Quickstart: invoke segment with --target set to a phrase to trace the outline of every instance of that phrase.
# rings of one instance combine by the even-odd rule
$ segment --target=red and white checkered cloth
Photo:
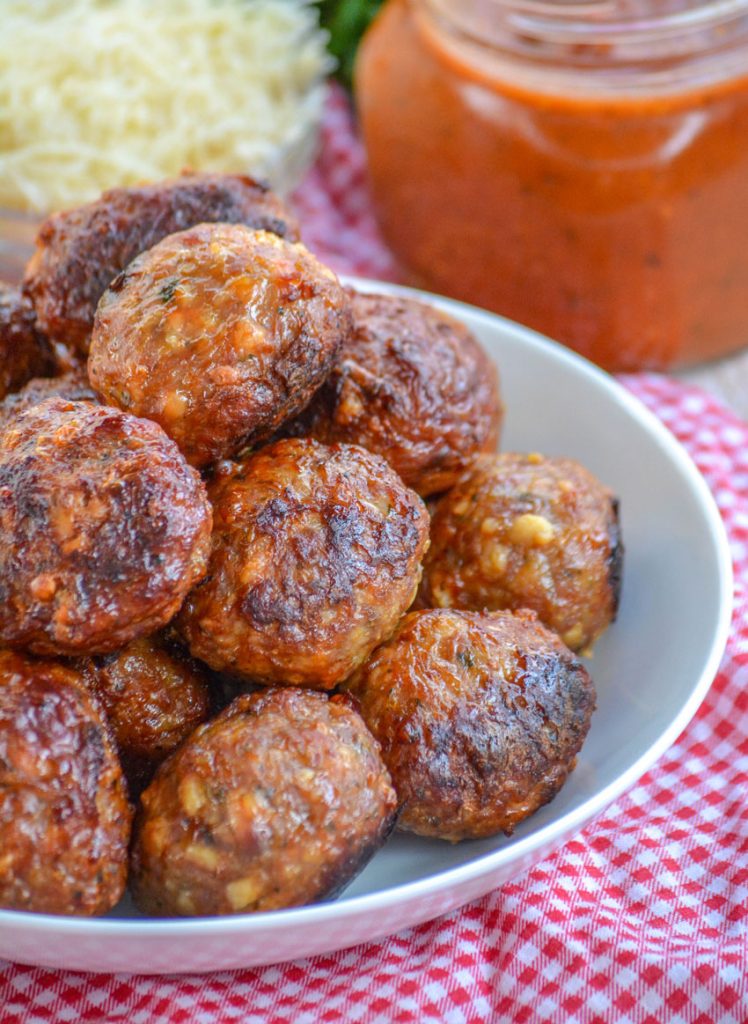
[[[728,529],[735,566],[736,602],[732,631],[720,673],[694,720],[652,771],[563,849],[503,888],[449,916],[367,946],[292,964],[213,975],[159,977],[87,975],[0,964],[0,1024],[35,1024],[126,1021],[130,1024],[241,1024],[348,1022],[391,1024],[475,1024],[491,1021],[642,1024],[742,1024],[748,1020],[748,453],[748,427],[702,392],[655,375],[625,377],[625,384],[659,416],[691,453],[714,493]],[[330,102],[320,158],[297,197],[308,243],[339,270],[383,277],[396,276],[392,261],[378,238],[365,189],[364,163],[343,95],[335,92]]]

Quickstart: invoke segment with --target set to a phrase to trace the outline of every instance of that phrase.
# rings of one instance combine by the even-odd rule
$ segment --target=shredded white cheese
[[[46,212],[94,199],[104,188],[162,178],[183,170],[245,171],[267,177],[282,192],[293,186],[311,156],[323,101],[323,80],[330,67],[315,11],[306,0],[3,0],[0,16],[0,206]]]

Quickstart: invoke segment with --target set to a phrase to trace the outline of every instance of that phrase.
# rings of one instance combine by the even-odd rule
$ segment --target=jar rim
[[[650,8],[646,13],[637,11],[635,5],[614,0],[484,0],[483,7],[509,9],[518,16],[525,16],[535,24],[567,31],[576,36],[592,36],[609,35],[614,37],[667,35],[721,25],[740,18],[748,12],[748,0],[701,0],[695,3],[691,0],[682,0],[681,6],[674,5],[658,13]]]
[[[649,90],[671,89],[748,76],[748,0],[672,0],[656,5],[648,0],[472,0],[418,0],[443,30],[465,45],[532,69],[536,75],[546,71],[555,84],[561,72],[584,93],[600,88],[616,92],[631,88],[632,79]]]

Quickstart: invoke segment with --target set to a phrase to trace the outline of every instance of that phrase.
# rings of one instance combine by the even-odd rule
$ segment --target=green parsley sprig
[[[382,0],[319,0],[318,4],[321,24],[329,33],[329,50],[338,61],[337,76],[347,87],[351,86],[354,61],[360,39],[380,7]]]

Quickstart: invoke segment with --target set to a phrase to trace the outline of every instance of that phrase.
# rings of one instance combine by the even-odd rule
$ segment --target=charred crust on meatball
[[[0,281],[0,399],[18,390],[32,378],[54,374],[56,367],[54,356],[48,342],[38,329],[36,316],[31,302],[17,289]]]
[[[167,237],[135,259],[102,298],[96,314],[88,366],[92,386],[109,402],[135,414],[155,420],[174,439],[190,463],[201,469],[269,438],[285,420],[301,411],[324,381],[350,328],[349,301],[336,276],[299,243],[292,243],[267,232],[251,230],[242,225],[203,224]]]
[[[298,420],[284,428],[291,436],[313,436],[325,443],[343,442],[360,445],[384,457],[407,483],[423,496],[448,490],[479,453],[496,448],[503,413],[496,369],[468,329],[454,318],[421,302],[398,296],[360,294],[348,289],[354,326],[344,341],[339,360],[319,393]]]
[[[38,234],[36,251],[27,269],[23,288],[33,301],[41,330],[86,353],[97,303],[112,280],[139,254],[166,236],[204,222],[241,223],[295,240],[299,237],[297,221],[265,183],[244,175],[186,173],[176,178],[142,186],[112,189],[90,204],[52,215],[42,226]]]
[[[360,717],[344,703],[329,701],[323,694],[286,688],[268,690],[237,698],[217,719],[201,727],[160,769],[144,795],[136,824],[132,858],[132,877],[135,900],[143,910],[166,915],[232,913],[269,910],[332,898],[349,882],[387,837],[394,819],[396,797],[377,745]]]
[[[131,813],[123,778],[103,714],[78,672],[63,663],[7,651],[0,651],[0,861],[0,906],[19,910],[72,915],[100,914],[112,908],[122,895],[125,884]]]
[[[379,742],[399,797],[401,829],[452,841],[512,832],[516,825],[555,795],[574,766],[595,706],[594,687],[581,661],[530,612],[477,613],[454,610],[432,610],[407,614],[393,638],[378,648],[369,661],[346,683],[359,699],[363,718]]]
[[[32,378],[18,391],[8,395],[0,402],[0,432],[15,417],[50,398],[59,398],[68,401],[79,401],[96,403],[98,399],[91,387],[84,369],[79,367],[61,376]]]
[[[136,639],[117,652],[77,659],[75,663],[106,713],[131,794],[134,798],[149,784],[157,767],[201,724],[209,717],[212,700],[212,687],[206,671],[173,640],[166,630],[148,637]]]
[[[420,607],[454,607],[474,610],[530,608],[575,651],[588,651],[614,618],[622,566],[623,548],[610,490],[582,465],[571,459],[545,457],[538,453],[483,454],[436,506],[431,523],[431,546],[425,562],[419,601]]]
[[[625,549],[623,543],[620,519],[620,500],[614,497],[611,501],[610,550],[608,561],[608,576],[612,597],[612,621],[615,621],[620,603],[623,576],[624,554]]]
[[[393,629],[414,598],[420,576],[420,562],[428,544],[428,516],[420,498],[405,486],[383,459],[353,445],[324,446],[311,439],[284,439],[258,451],[232,473],[215,481],[209,490],[214,509],[214,529],[207,578],[191,592],[176,622],[192,653],[216,670],[233,672],[255,682],[290,684],[329,690],[350,674]]]
[[[0,438],[0,643],[42,654],[74,655],[110,652],[165,625],[177,611],[186,593],[204,573],[210,540],[211,512],[203,482],[157,425],[106,407],[51,398],[13,419]]]

